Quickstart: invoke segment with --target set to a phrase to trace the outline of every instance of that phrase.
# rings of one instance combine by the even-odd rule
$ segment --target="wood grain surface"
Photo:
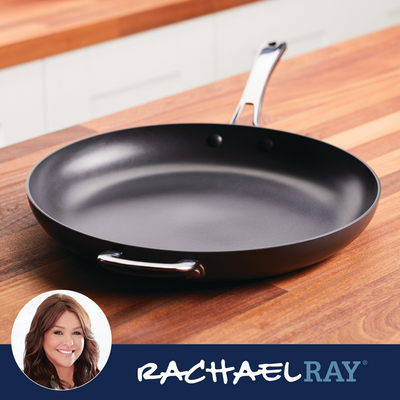
[[[59,0],[55,1],[37,0],[0,0],[0,68],[7,67],[90,45],[178,22],[249,3],[258,0]]]
[[[376,214],[367,229],[349,246],[324,261],[297,272],[268,279],[240,282],[203,282],[156,280],[114,274],[80,259],[64,249],[44,232],[30,211],[25,191],[26,177],[35,163],[52,151],[75,140],[106,131],[141,125],[176,122],[229,122],[248,75],[244,74],[32,140],[0,149],[0,343],[10,343],[11,331],[16,315],[29,300],[46,291],[61,289],[73,290],[84,294],[96,302],[107,315],[112,329],[113,343],[400,343],[400,25],[393,28],[281,62],[275,71],[268,88],[263,106],[262,126],[295,132],[324,140],[351,152],[365,161],[377,172],[382,184],[382,195]],[[250,118],[249,109],[241,121],[247,122]]]

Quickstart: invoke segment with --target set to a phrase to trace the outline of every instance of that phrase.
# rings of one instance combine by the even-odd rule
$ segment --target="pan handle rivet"
[[[271,139],[265,138],[266,139],[262,139],[259,144],[258,147],[261,151],[270,151],[273,147],[273,141]]]
[[[211,134],[207,139],[207,144],[211,147],[215,148],[221,145],[222,143],[222,138],[220,135],[216,134]]]

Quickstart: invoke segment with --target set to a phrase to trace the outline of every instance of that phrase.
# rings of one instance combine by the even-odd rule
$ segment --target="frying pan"
[[[349,244],[366,228],[376,209],[380,194],[380,181],[370,167],[358,158],[336,147],[305,136],[259,127],[261,104],[266,84],[272,71],[286,47],[285,43],[267,43],[260,48],[241,99],[230,124],[179,124],[139,127],[102,134],[73,143],[50,154],[34,167],[27,180],[27,194],[31,208],[38,221],[50,235],[71,251],[116,272],[157,277],[177,277],[213,279],[251,279],[281,274],[311,265],[328,257]],[[245,104],[254,104],[253,126],[234,125]]]

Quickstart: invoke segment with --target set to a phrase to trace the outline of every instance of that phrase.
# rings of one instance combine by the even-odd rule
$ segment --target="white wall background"
[[[257,49],[261,43],[267,40],[287,41],[288,47],[284,58],[293,56],[400,23],[400,0],[265,0],[247,5],[80,49],[58,55],[0,70],[0,147],[8,145],[144,103],[249,70]]]

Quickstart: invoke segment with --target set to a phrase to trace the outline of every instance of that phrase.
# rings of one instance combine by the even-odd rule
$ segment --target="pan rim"
[[[295,133],[268,128],[243,125],[234,125],[214,123],[173,123],[169,124],[149,125],[138,126],[100,133],[66,144],[48,154],[35,164],[28,175],[25,186],[28,199],[32,206],[33,206],[48,219],[68,230],[87,237],[97,240],[107,241],[109,243],[115,243],[116,246],[126,246],[132,248],[138,248],[151,251],[159,251],[175,253],[185,253],[218,254],[278,249],[308,243],[325,238],[347,229],[356,224],[363,219],[376,208],[380,198],[382,189],[379,178],[373,169],[364,161],[350,152],[339,147],[315,138]],[[145,247],[127,243],[119,242],[117,243],[109,239],[91,235],[73,228],[59,221],[50,215],[41,208],[34,199],[30,189],[30,183],[38,167],[48,159],[64,149],[85,141],[89,141],[102,136],[143,128],[155,128],[181,126],[221,126],[237,128],[249,128],[266,130],[299,137],[305,140],[315,141],[321,143],[325,146],[333,148],[348,155],[364,166],[372,175],[375,180],[377,190],[374,200],[368,209],[360,216],[347,224],[328,232],[302,240],[295,241],[282,244],[262,247],[249,248],[240,248],[236,250],[214,250],[202,251],[186,249],[170,249],[159,247]]]

